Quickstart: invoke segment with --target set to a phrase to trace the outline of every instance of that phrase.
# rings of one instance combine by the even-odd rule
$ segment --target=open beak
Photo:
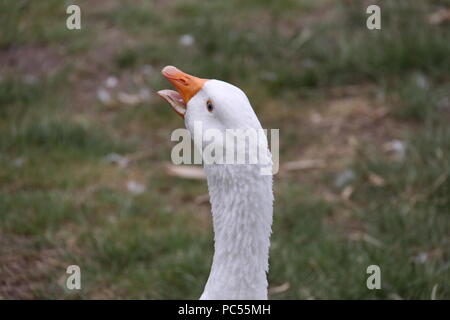
[[[167,78],[170,81],[177,91],[171,90],[162,90],[158,91],[158,95],[165,99],[174,109],[177,114],[184,118],[187,109],[187,105],[189,101],[196,93],[202,89],[204,84],[208,79],[201,79],[185,73],[175,67],[171,66],[165,66],[162,71],[163,76]]]

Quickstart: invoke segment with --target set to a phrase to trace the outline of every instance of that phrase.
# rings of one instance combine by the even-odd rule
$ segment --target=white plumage
[[[204,164],[212,209],[215,249],[211,271],[201,299],[267,299],[267,280],[269,249],[273,210],[272,175],[261,175],[261,168],[271,162],[271,156],[267,146],[267,141],[264,136],[265,151],[256,164]],[[158,93],[170,103],[179,114],[184,117],[187,129],[193,133],[195,123],[201,122],[203,130],[213,129],[220,130],[225,135],[225,129],[263,129],[246,96],[240,89],[223,81],[200,79],[187,74],[170,65],[162,70],[163,74],[179,91],[163,90]],[[198,148],[205,148],[205,142],[193,140]],[[234,150],[236,152],[249,152],[245,150]]]

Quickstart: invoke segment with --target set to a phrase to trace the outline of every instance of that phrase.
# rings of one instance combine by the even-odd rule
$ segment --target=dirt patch
[[[21,46],[11,47],[4,50],[0,50],[0,56],[1,74],[11,74],[24,76],[32,80],[34,78],[38,78],[42,76],[48,76],[56,73],[63,64],[64,60],[63,49],[60,47],[42,47],[29,45],[27,46]]]
[[[337,170],[344,167],[352,162],[360,145],[370,145],[376,148],[393,139],[401,139],[407,129],[408,124],[397,120],[391,116],[389,108],[363,95],[356,94],[327,99],[322,105],[312,109],[302,122],[303,130],[307,130],[316,143],[308,145],[303,149],[301,157],[309,159],[321,159],[327,162],[327,168]]]
[[[95,46],[90,47],[86,53],[77,56],[73,61],[73,71],[70,77],[70,81],[72,85],[71,105],[77,110],[81,110],[86,111],[91,109],[94,104],[98,102],[97,94],[100,87],[104,87],[106,79],[117,72],[114,61],[119,52],[125,48],[134,44],[134,40],[125,32],[121,30],[112,28],[109,26],[102,24],[97,32],[103,36],[96,42]],[[119,79],[118,89],[127,79],[121,81],[122,75]]]
[[[277,179],[293,181],[299,181],[303,184],[313,186],[314,194],[329,202],[344,204],[343,208],[352,206],[351,197],[353,193],[358,191],[351,185],[346,188],[337,187],[332,179],[352,168],[353,163],[359,161],[360,152],[369,148],[371,152],[379,152],[381,156],[388,157],[389,153],[385,146],[393,141],[402,141],[405,137],[405,133],[411,129],[410,123],[396,119],[390,112],[391,108],[386,106],[386,102],[372,98],[368,92],[369,88],[345,88],[345,94],[332,92],[324,101],[306,110],[301,118],[297,118],[299,130],[308,137],[305,142],[291,147],[295,151],[290,153],[289,158],[281,159],[280,174],[274,177]],[[327,222],[338,225],[347,225],[347,220],[354,220],[350,217],[345,217],[345,211],[336,206],[335,218]],[[284,168],[285,163],[302,163],[306,161],[320,164],[319,166],[292,168]],[[356,234],[364,233],[360,230],[347,230],[343,227],[343,233]],[[373,183],[381,183],[379,177],[372,177]]]
[[[31,238],[0,234],[0,241],[2,244],[0,251],[0,299],[33,299],[38,298],[38,292],[43,289],[41,284],[49,282],[46,279],[50,274],[60,269],[64,272],[65,268],[60,259],[61,253],[58,249],[44,248],[35,249],[34,242]],[[55,284],[57,283],[57,279],[55,279]]]

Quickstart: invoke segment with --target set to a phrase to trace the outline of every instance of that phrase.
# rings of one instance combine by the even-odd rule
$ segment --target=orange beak
[[[184,117],[189,100],[199,91],[202,89],[207,79],[201,79],[183,72],[175,67],[171,66],[166,66],[162,71],[163,76],[167,78],[178,91],[168,90],[164,90],[158,91],[158,94],[168,102],[180,116]]]

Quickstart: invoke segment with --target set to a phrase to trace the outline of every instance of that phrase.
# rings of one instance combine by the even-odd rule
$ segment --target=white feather
[[[271,156],[265,141],[267,159],[259,159],[258,164],[205,164],[204,169],[206,174],[212,209],[215,249],[211,271],[203,293],[200,299],[267,299],[267,277],[270,239],[273,211],[272,175],[261,175],[261,166],[267,167],[266,161],[271,162]],[[246,96],[239,88],[218,80],[209,80],[204,86],[188,103],[185,118],[187,128],[193,133],[193,129],[195,121],[202,121],[204,131],[211,128],[222,130],[229,129],[263,129]],[[205,107],[207,100],[212,100],[214,107],[213,112],[208,112]],[[197,147],[205,147],[196,141]]]

